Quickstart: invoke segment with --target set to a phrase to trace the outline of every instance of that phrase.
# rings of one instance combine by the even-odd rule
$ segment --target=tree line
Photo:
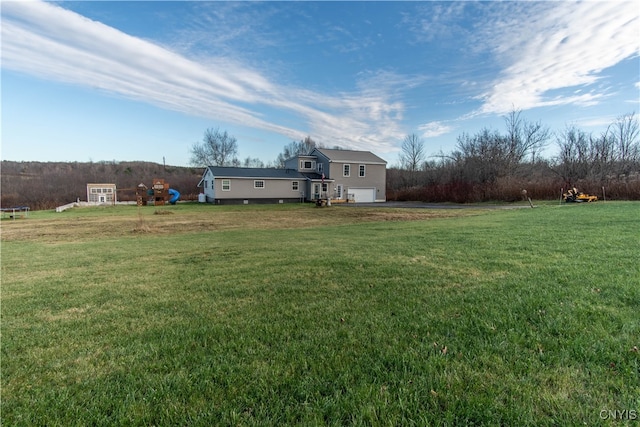
[[[197,200],[198,194],[197,185],[202,175],[202,169],[198,168],[166,166],[150,162],[120,162],[112,161],[90,162],[32,162],[2,161],[0,206],[5,207],[28,206],[33,210],[51,209],[78,200],[87,201],[86,183],[115,183],[117,188],[117,198],[121,201],[135,201],[135,191],[138,184],[142,183],[151,188],[153,178],[163,178],[175,189],[181,193],[181,200]]]
[[[563,131],[553,132],[540,122],[530,122],[516,109],[504,117],[505,129],[501,131],[484,128],[474,134],[464,133],[458,136],[454,150],[449,153],[440,152],[427,158],[424,141],[414,133],[406,136],[401,144],[400,165],[387,168],[387,200],[410,200],[430,202],[448,202],[515,201],[523,198],[523,189],[532,199],[553,199],[559,197],[561,190],[576,187],[581,191],[602,196],[603,188],[608,198],[640,200],[640,127],[635,113],[621,115],[600,134],[587,133],[574,125],[568,125]],[[163,178],[181,193],[181,200],[197,200],[199,182],[204,165],[283,168],[286,160],[301,154],[308,154],[313,148],[322,146],[309,137],[286,144],[274,160],[266,163],[256,158],[238,159],[237,139],[226,132],[212,128],[206,130],[202,142],[191,146],[191,167],[171,167],[149,162],[24,162],[2,161],[0,203],[2,207],[29,206],[33,209],[48,209],[77,200],[86,200],[86,183],[116,183],[119,200],[135,200],[135,189],[140,182],[148,185],[155,178]],[[549,144],[555,144],[558,154],[550,159],[540,155]]]
[[[244,167],[284,167],[285,159],[310,152],[317,144],[309,136],[300,141],[293,141],[286,145],[274,161],[267,164],[256,158],[248,158],[241,162],[237,157],[237,139],[226,132],[218,129],[206,129],[202,144],[194,144],[191,153],[193,167],[182,167],[168,166],[151,162],[126,162],[110,161],[88,162],[67,162],[3,161],[0,176],[0,207],[28,206],[33,210],[51,209],[77,200],[86,201],[86,183],[115,183],[117,190],[117,200],[122,201],[136,201],[135,190],[140,183],[150,186],[153,179],[162,178],[181,194],[181,200],[197,200],[200,189],[197,186],[201,178],[204,166],[217,165]]]
[[[427,158],[424,140],[414,133],[406,136],[401,144],[400,164],[387,169],[387,200],[414,200],[436,202],[514,201],[523,198],[523,189],[529,197],[540,199],[558,198],[560,191],[575,187],[582,191],[600,194],[605,190],[611,198],[640,200],[640,144],[638,119],[635,113],[621,115],[600,134],[596,135],[582,131],[575,125],[568,125],[563,131],[553,132],[540,121],[533,122],[526,119],[521,110],[514,109],[504,117],[505,127],[503,131],[484,128],[474,134],[464,133],[458,136],[454,150],[449,153],[440,152]],[[243,162],[237,158],[237,139],[218,129],[207,129],[201,143],[194,144],[191,151],[193,165],[282,168],[286,159],[302,154],[308,154],[315,146],[322,147],[310,137],[285,145],[274,161],[266,163],[256,158],[247,157]],[[556,146],[558,154],[550,159],[540,155],[551,144]]]
[[[575,187],[582,191],[622,199],[640,200],[640,144],[638,119],[635,113],[621,115],[600,134],[596,135],[582,131],[575,125],[568,125],[562,132],[553,132],[540,122],[530,122],[524,118],[521,111],[514,110],[505,117],[505,128],[503,132],[485,128],[474,134],[463,133],[459,136],[454,150],[449,153],[439,153],[427,159],[423,140],[414,134],[406,136],[401,147],[400,165],[389,169],[387,175],[387,199],[392,200],[418,200],[436,202],[516,201],[522,198],[524,189],[530,198],[551,199],[559,197],[559,191]],[[551,158],[543,158],[540,153],[551,144],[555,144],[558,154]]]

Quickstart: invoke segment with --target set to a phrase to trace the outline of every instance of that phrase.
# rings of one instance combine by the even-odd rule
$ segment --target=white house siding
[[[216,197],[213,175],[209,169],[207,169],[202,179],[201,184],[205,195],[206,201],[210,203],[214,201]]]

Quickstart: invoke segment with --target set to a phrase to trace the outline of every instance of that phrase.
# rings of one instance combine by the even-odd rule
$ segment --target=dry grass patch
[[[149,207],[113,207],[109,212],[102,208],[79,208],[57,214],[48,213],[45,218],[40,218],[37,211],[29,219],[17,221],[2,221],[2,241],[33,241],[55,243],[110,238],[117,238],[141,234],[158,234],[162,235],[234,230],[297,229],[352,224],[367,222],[398,221],[417,221],[438,218],[475,215],[478,211],[470,210],[440,210],[424,209],[335,207],[319,209],[312,205],[272,205],[224,206],[196,205],[163,206],[155,210]]]

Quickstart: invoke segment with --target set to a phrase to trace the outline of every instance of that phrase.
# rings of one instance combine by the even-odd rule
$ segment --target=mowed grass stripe
[[[264,207],[217,211],[246,222],[245,216],[330,213],[332,224],[294,228],[247,227],[160,233],[111,230],[104,240],[67,236],[61,241],[10,238],[2,243],[2,416],[7,425],[153,425],[347,425],[443,425],[447,424],[570,425],[599,423],[600,410],[638,410],[640,391],[639,325],[638,206],[630,202],[503,211],[479,211],[452,218],[387,221],[379,209],[375,214],[349,208],[319,209]],[[189,215],[203,222],[201,207],[186,207],[175,215],[162,215],[162,221],[182,221]],[[135,224],[139,215],[135,209],[119,213],[124,224]],[[368,223],[354,221],[355,214],[370,218]]]

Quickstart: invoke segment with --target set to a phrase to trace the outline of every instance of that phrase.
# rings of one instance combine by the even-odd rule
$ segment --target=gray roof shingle
[[[313,150],[320,153],[333,162],[359,162],[371,164],[386,164],[387,162],[383,159],[368,151],[359,151],[335,149],[316,148]]]
[[[261,168],[245,168],[231,167],[209,166],[208,168],[216,178],[223,178],[227,177],[232,178],[262,178],[285,179],[305,179],[305,176],[295,170],[291,169]]]

